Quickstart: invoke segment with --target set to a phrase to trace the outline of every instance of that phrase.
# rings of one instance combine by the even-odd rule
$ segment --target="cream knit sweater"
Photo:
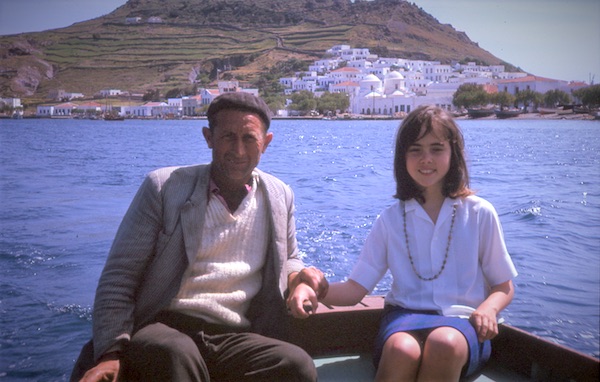
[[[188,267],[178,293],[171,303],[171,309],[201,318],[212,323],[241,327],[247,327],[251,325],[245,315],[251,300],[260,290],[262,282],[262,268],[265,262],[268,228],[264,197],[259,187],[254,186],[233,215],[215,196],[211,195],[207,208],[206,220],[203,229],[201,247],[195,261]]]

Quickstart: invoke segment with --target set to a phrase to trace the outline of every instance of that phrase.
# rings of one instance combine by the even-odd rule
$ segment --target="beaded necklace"
[[[417,270],[415,266],[413,258],[410,251],[409,244],[407,229],[406,216],[406,205],[407,204],[403,203],[403,218],[404,232],[406,244],[407,251],[411,266],[413,271],[420,280],[427,281],[432,281],[438,278],[444,270],[447,262],[452,236],[452,232],[455,221],[457,205],[455,203],[453,206],[452,217],[451,224],[448,236],[448,240],[446,248],[445,253],[444,259],[440,271],[432,277],[423,277]]]

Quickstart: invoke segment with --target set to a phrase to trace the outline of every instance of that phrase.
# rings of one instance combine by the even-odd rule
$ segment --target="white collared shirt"
[[[490,287],[503,283],[516,277],[517,272],[506,248],[499,219],[494,207],[487,201],[474,195],[464,198],[454,199],[446,198],[435,225],[418,202],[413,199],[406,202],[406,213],[409,247],[415,267],[423,278],[434,277],[441,269],[445,255],[452,218],[453,204],[457,205],[456,216],[446,266],[440,276],[432,281],[421,281],[413,270],[407,252],[403,218],[403,202],[398,201],[384,210],[374,224],[350,277],[371,292],[388,269],[394,279],[385,302],[411,309],[440,311],[453,305],[464,305],[477,308],[489,294]]]

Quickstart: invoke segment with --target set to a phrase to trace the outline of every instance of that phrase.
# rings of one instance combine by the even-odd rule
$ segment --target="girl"
[[[505,245],[498,215],[490,203],[478,197],[470,190],[462,134],[449,113],[438,107],[422,106],[410,113],[400,126],[396,139],[394,169],[397,191],[395,196],[399,201],[386,208],[378,218],[366,240],[358,261],[346,282],[332,284],[323,302],[332,305],[354,305],[373,289],[388,269],[393,277],[391,289],[385,298],[386,305],[377,340],[374,360],[377,370],[376,381],[414,381],[419,380],[452,381],[472,374],[482,366],[489,357],[491,349],[490,340],[498,334],[497,314],[511,302],[514,292],[512,280],[517,273]]]

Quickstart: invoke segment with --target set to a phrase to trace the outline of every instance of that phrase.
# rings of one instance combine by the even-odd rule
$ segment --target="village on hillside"
[[[326,51],[327,58],[316,61],[304,72],[298,72],[292,77],[279,78],[279,82],[285,90],[287,107],[273,112],[279,117],[318,116],[317,112],[302,113],[290,107],[292,94],[304,91],[310,92],[317,98],[327,92],[343,94],[347,97],[348,109],[329,112],[326,117],[364,118],[368,117],[389,118],[401,118],[415,108],[424,104],[434,104],[454,112],[457,116],[466,115],[467,111],[453,105],[453,97],[462,84],[478,84],[489,93],[505,92],[514,95],[525,90],[543,93],[553,90],[570,94],[589,85],[584,82],[570,82],[539,77],[520,72],[506,72],[504,65],[483,66],[474,62],[445,64],[433,61],[378,57],[365,48],[353,48],[348,45],[337,45]],[[100,118],[113,119],[136,118],[187,118],[202,117],[211,101],[221,93],[243,91],[258,95],[259,89],[241,87],[237,80],[217,81],[216,88],[199,88],[197,94],[144,103],[141,96],[117,89],[104,89],[94,96],[94,100],[76,101],[87,97],[80,93],[72,93],[59,89],[50,92],[49,96],[54,102],[38,106],[32,117],[63,118]],[[0,102],[9,107],[17,118],[24,116],[19,98],[1,98]],[[573,112],[577,110],[572,108],[568,110],[549,110],[548,113]],[[515,116],[523,109],[518,107]],[[490,108],[488,115],[494,114]]]

